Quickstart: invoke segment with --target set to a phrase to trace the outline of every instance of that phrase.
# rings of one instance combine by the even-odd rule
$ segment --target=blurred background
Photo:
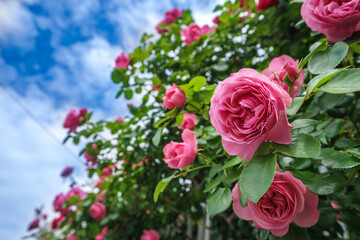
[[[224,0],[206,0],[202,1],[186,0],[53,0],[0,0],[0,162],[0,239],[7,240],[19,239],[26,234],[27,225],[34,217],[34,209],[44,205],[45,213],[52,217],[52,202],[56,194],[68,188],[60,176],[61,170],[66,166],[74,166],[75,170],[74,176],[79,180],[86,174],[83,157],[79,157],[79,152],[83,146],[75,147],[69,142],[65,146],[61,143],[67,132],[61,125],[69,109],[87,108],[94,113],[92,119],[101,119],[112,120],[119,116],[125,117],[128,112],[127,103],[123,98],[114,100],[118,87],[111,82],[110,75],[114,66],[114,60],[122,52],[129,53],[139,44],[140,38],[143,32],[156,34],[155,26],[163,17],[165,11],[175,7],[182,9],[191,9],[196,22],[200,24],[212,24],[214,6]]]

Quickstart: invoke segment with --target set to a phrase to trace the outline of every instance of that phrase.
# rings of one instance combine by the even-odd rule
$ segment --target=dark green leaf
[[[312,126],[316,125],[320,122],[319,121],[311,119],[298,119],[294,120],[291,124],[293,127],[293,129],[302,128],[310,126]]]
[[[320,152],[320,144],[319,140],[318,140],[312,136],[307,134],[299,134],[298,136],[294,137],[293,138],[292,142],[288,145],[284,145],[273,143],[273,147],[280,152],[286,155],[295,157],[304,158],[314,158],[318,156]]]
[[[306,182],[306,184],[311,192],[312,192],[319,195],[327,195],[341,190],[340,188],[344,186],[345,179],[339,176],[333,175],[318,175]]]
[[[330,78],[340,71],[344,70],[344,68],[342,69],[333,69],[320,74],[309,81],[307,89],[307,93],[306,94],[307,96],[316,88],[330,80]]]
[[[331,149],[322,149],[319,156],[323,165],[332,168],[351,168],[356,166],[360,164],[360,162],[359,161],[354,159],[351,155],[344,153]]]
[[[317,74],[325,72],[332,69],[336,67],[346,55],[348,51],[348,46],[346,43],[342,42],[336,42],[331,48],[325,51],[315,53],[310,59],[309,62],[308,67],[310,72],[314,74]]]
[[[340,72],[331,78],[321,89],[323,91],[331,93],[338,94],[348,93],[360,91],[360,69],[347,69],[345,70]]]
[[[268,155],[266,156],[258,156],[252,159],[247,163],[242,172],[240,176],[239,184],[241,192],[252,202],[257,203],[259,199],[263,196],[270,186],[273,180],[275,175],[276,165],[276,155]]]
[[[232,201],[232,194],[229,188],[225,187],[227,188],[220,188],[208,199],[207,208],[207,213],[212,217],[221,212],[225,211],[230,205]]]
[[[223,167],[224,168],[228,168],[239,164],[246,160],[247,159],[242,158],[241,160],[239,157],[236,157],[227,162],[226,163]]]
[[[300,108],[304,101],[305,97],[297,97],[293,99],[292,102],[291,106],[288,108],[287,109],[287,114],[291,116],[296,114],[297,112]]]

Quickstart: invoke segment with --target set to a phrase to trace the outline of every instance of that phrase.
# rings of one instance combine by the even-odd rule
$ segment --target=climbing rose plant
[[[138,47],[128,54],[121,53],[115,61],[111,78],[118,90],[116,97],[129,100],[129,114],[115,119],[106,119],[96,122],[91,120],[92,111],[71,109],[62,125],[69,130],[65,140],[84,146],[82,153],[89,178],[86,185],[80,185],[72,175],[74,169],[69,165],[60,175],[71,182],[71,189],[54,197],[53,207],[57,217],[50,219],[38,208],[35,219],[29,220],[30,237],[37,239],[196,239],[208,234],[214,239],[332,239],[339,238],[358,239],[360,218],[360,133],[359,115],[360,107],[360,9],[358,0],[342,1],[309,0],[301,1],[258,1],[258,5],[250,1],[227,1],[213,10],[217,13],[213,26],[199,26],[193,19],[189,10],[172,9],[166,12],[163,19],[155,26],[158,36],[144,34]]]

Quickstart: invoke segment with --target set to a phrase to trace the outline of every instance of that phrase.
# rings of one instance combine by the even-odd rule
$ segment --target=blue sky
[[[110,120],[127,114],[126,100],[114,98],[118,87],[112,83],[110,77],[115,58],[123,51],[128,54],[136,47],[143,32],[155,33],[154,27],[162,18],[165,11],[174,7],[193,10],[193,16],[199,24],[211,23],[214,16],[212,10],[220,0],[195,1],[191,0],[70,0],[0,0],[0,131],[2,138],[0,138],[0,239],[12,240],[19,239],[26,234],[27,225],[34,218],[34,208],[43,204],[49,215],[53,217],[51,206],[53,198],[57,193],[67,190],[67,183],[62,180],[59,175],[62,169],[68,165],[76,166],[75,176],[80,179],[84,177],[83,159],[76,157],[81,147],[75,147],[70,144],[66,145],[68,151],[59,143],[66,135],[66,131],[62,127],[62,123],[68,111],[72,108],[80,108],[85,107],[94,112],[95,119],[103,118]],[[59,141],[54,140],[36,121],[44,125]],[[24,108],[30,111],[35,120],[25,113]]]

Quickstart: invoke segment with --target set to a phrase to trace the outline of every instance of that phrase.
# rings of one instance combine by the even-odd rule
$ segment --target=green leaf
[[[175,105],[175,108],[174,108],[165,114],[165,117],[170,117],[174,116],[177,112],[177,108]]]
[[[310,52],[301,62],[298,67],[298,69],[301,69],[309,60],[316,52],[325,50],[326,48],[326,42],[324,41],[322,42],[317,42],[313,44],[310,48]]]
[[[241,159],[238,157],[236,157],[227,162],[226,163],[223,167],[224,168],[228,168],[239,164],[246,160],[247,159],[241,158]]]
[[[208,184],[207,185],[205,189],[204,188],[204,192],[206,192],[210,191],[214,188],[218,186],[225,178],[225,175],[221,175],[219,176],[213,181]]]
[[[354,159],[351,155],[344,153],[331,149],[322,149],[319,156],[323,165],[327,167],[334,168],[351,168],[356,166],[360,164],[360,162]]]
[[[297,97],[293,99],[292,102],[291,106],[285,111],[287,111],[287,115],[291,115],[289,116],[295,115],[300,108],[303,103],[305,99],[305,97]]]
[[[270,186],[273,180],[275,175],[276,165],[276,155],[268,155],[266,156],[258,156],[252,159],[247,163],[242,172],[240,176],[239,183],[240,188],[242,193],[252,202],[257,203],[260,198],[264,195]]]
[[[343,69],[333,69],[325,72],[315,77],[311,80],[309,81],[307,89],[307,93],[306,94],[307,96],[312,93],[313,90],[323,84],[330,80],[330,78],[336,74],[337,73],[344,70],[346,68],[341,68]]]
[[[206,85],[207,81],[205,77],[201,76],[197,76],[197,77],[192,78],[189,83],[192,87],[194,92],[200,91],[201,88]]]
[[[158,146],[160,142],[163,128],[159,128],[156,132],[153,138],[152,139],[153,144],[156,146]]]
[[[359,149],[355,148],[351,149],[348,149],[347,152],[348,152],[356,157],[360,159],[360,153]]]
[[[154,202],[157,202],[158,198],[161,192],[162,193],[164,191],[167,186],[171,181],[177,172],[176,170],[172,175],[159,181],[155,189],[153,197],[154,198]]]
[[[218,165],[213,165],[215,166],[211,167],[209,175],[209,178],[211,178],[218,172],[222,169],[222,166],[220,164],[216,164]]]
[[[133,95],[133,91],[130,89],[129,89],[125,91],[125,98],[129,100],[131,99]]]
[[[217,71],[221,72],[225,71],[229,68],[227,64],[223,62],[219,62],[219,63],[212,65],[212,68]]]
[[[340,192],[340,187],[341,189],[344,185],[345,179],[339,176],[333,175],[319,175],[314,177],[310,180],[306,181],[306,184],[311,192],[312,192],[319,195],[326,195],[331,194],[335,192]]]
[[[348,51],[348,46],[346,43],[342,42],[337,42],[329,49],[325,51],[319,52],[317,52],[310,58],[308,66],[310,72],[314,74],[318,74],[332,69],[336,67],[346,55]]]
[[[293,127],[293,129],[302,128],[310,126],[312,126],[316,125],[320,122],[319,121],[311,119],[298,119],[294,120],[291,124]]]
[[[163,118],[158,121],[154,126],[156,128],[157,128],[164,122],[170,119],[171,118],[165,117],[167,118]]]
[[[285,145],[273,143],[273,147],[278,151],[286,155],[294,157],[305,158],[315,158],[319,155],[320,151],[320,142],[314,137],[310,135],[306,134],[299,134],[299,135],[295,137],[294,136],[292,141],[289,145]]]
[[[176,118],[176,124],[179,126],[181,126],[182,123],[184,118],[184,113],[180,113]]]
[[[232,195],[230,189],[226,187],[227,188],[220,188],[208,199],[207,208],[207,213],[212,217],[221,212],[225,211],[230,205],[232,201]]]
[[[347,69],[343,71],[342,71],[331,78],[320,90],[330,93],[339,94],[355,92],[360,91],[360,69]]]

